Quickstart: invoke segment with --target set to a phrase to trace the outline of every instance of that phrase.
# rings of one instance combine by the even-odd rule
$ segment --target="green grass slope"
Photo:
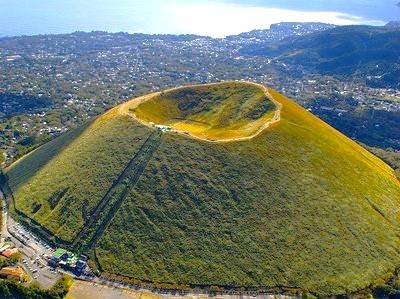
[[[86,126],[68,134],[63,135],[51,142],[41,147],[17,162],[7,169],[10,185],[13,190],[16,201],[16,209],[46,228],[53,234],[64,241],[71,242],[75,236],[90,216],[92,211],[103,195],[110,187],[113,181],[123,169],[137,149],[149,134],[149,130],[145,127],[139,125],[127,116],[120,115],[110,111],[105,115],[98,118]]]
[[[134,184],[128,189],[129,179],[116,186],[119,201],[101,233],[93,244],[99,265],[103,271],[124,275],[146,281],[204,285],[301,288],[322,295],[347,293],[364,288],[400,266],[399,229],[400,185],[392,169],[379,159],[299,106],[270,89],[268,94],[282,106],[280,121],[276,122],[252,139],[244,141],[213,143],[199,140],[177,133],[165,133],[157,145],[150,150],[142,146],[152,130],[140,124],[117,108],[98,119],[36,172],[14,188],[18,208],[65,240],[72,240],[90,215],[86,206],[94,207],[136,152],[141,159],[127,176],[134,176]],[[21,168],[28,167],[31,154],[7,171],[11,181],[18,181],[12,173],[23,173]],[[49,203],[56,193],[66,189],[66,193],[56,203],[54,209]],[[41,206],[37,212],[31,210],[38,202]],[[188,87],[189,92],[197,93],[197,87]],[[162,109],[173,109],[161,101]],[[35,151],[36,156],[43,151],[44,147]]]
[[[242,82],[228,82],[230,83],[213,84],[198,86],[195,88],[186,87],[169,90],[161,93],[156,94],[145,101],[132,110],[135,116],[145,122],[170,126],[174,129],[184,132],[188,132],[197,137],[209,140],[226,140],[232,138],[248,137],[257,132],[264,123],[272,118],[277,107],[268,97],[268,96],[260,86],[256,85],[245,84]]]
[[[372,78],[365,80],[367,84],[374,87],[391,88],[399,88],[400,84],[399,78],[400,70],[400,58],[398,54],[400,50],[400,31],[398,27],[390,27],[366,26],[360,25],[358,26],[339,26],[332,29],[290,39],[285,39],[277,43],[270,43],[244,46],[239,53],[243,55],[258,55],[272,57],[278,57],[278,61],[293,65],[299,65],[309,70],[323,74],[336,75],[349,75],[358,76],[363,78],[372,76]]]

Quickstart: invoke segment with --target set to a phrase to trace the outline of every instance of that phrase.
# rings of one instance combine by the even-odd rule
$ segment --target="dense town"
[[[334,111],[339,118],[348,111],[350,107],[341,107],[340,100],[352,101],[352,110],[377,110],[395,114],[400,111],[400,91],[388,88],[373,88],[366,84],[367,78],[347,76],[335,77],[302,71],[301,76],[297,75],[297,67],[263,56],[242,55],[239,50],[246,46],[271,43],[293,36],[301,36],[313,32],[330,29],[332,25],[316,23],[305,24],[297,23],[286,23],[272,26],[270,30],[258,30],[221,39],[189,35],[182,36],[130,34],[122,33],[111,34],[99,32],[12,38],[3,38],[0,42],[0,116],[3,122],[0,132],[0,146],[7,164],[38,145],[80,124],[113,106],[135,96],[173,86],[190,83],[201,83],[239,79],[263,83],[279,90],[324,119],[327,111]],[[398,141],[381,147],[400,148]],[[332,97],[340,101],[327,103]],[[326,117],[328,122],[333,118]],[[380,145],[374,141],[372,145]]]

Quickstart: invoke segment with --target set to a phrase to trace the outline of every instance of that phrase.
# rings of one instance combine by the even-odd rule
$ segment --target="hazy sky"
[[[273,23],[285,21],[317,21],[338,24],[361,24],[382,25],[389,21],[400,19],[400,7],[396,5],[400,0],[255,0],[246,1],[232,0],[207,1],[193,0],[174,0],[168,1],[154,0],[13,0],[0,0],[0,36],[11,35],[57,33],[73,32],[78,30],[87,31],[97,30],[154,33],[191,33],[219,37],[251,30],[267,28]]]

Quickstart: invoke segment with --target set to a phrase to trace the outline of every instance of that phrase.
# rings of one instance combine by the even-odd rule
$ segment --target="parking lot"
[[[13,220],[12,218],[8,217],[8,236],[10,239],[20,251],[22,256],[21,265],[30,277],[32,279],[38,282],[41,287],[46,288],[53,286],[60,277],[58,270],[48,266],[48,260],[54,250],[54,249],[40,240],[21,225]]]

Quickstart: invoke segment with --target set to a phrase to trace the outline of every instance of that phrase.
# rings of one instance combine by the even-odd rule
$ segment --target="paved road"
[[[31,279],[36,280],[41,287],[46,288],[53,286],[60,277],[60,275],[58,271],[47,264],[48,259],[51,255],[54,249],[42,242],[35,236],[20,224],[16,222],[10,217],[8,217],[8,236],[10,239],[16,246],[22,254],[22,260],[21,265],[30,277]]]
[[[3,202],[2,215],[2,222],[0,244],[4,244],[6,240],[12,241],[19,250],[22,256],[21,266],[29,276],[31,280],[37,281],[40,286],[44,288],[49,288],[55,284],[60,277],[59,272],[55,269],[52,268],[47,265],[48,256],[49,258],[54,250],[48,245],[41,241],[28,230],[20,224],[16,222],[9,216],[6,202],[2,193],[0,191],[0,198]]]
[[[282,295],[276,294],[277,295],[269,294],[252,294],[232,295],[234,294],[212,295],[202,292],[188,293],[183,295],[178,292],[154,292],[142,289],[137,289],[127,286],[122,286],[122,287],[111,284],[105,284],[93,283],[82,281],[75,281],[72,286],[68,294],[67,298],[72,299],[90,299],[95,298],[118,299],[205,299],[209,298],[218,299],[299,299],[300,297]]]
[[[1,233],[0,242],[0,246],[2,246],[3,245],[5,241],[5,237],[7,236],[7,225],[8,213],[6,204],[4,200],[3,199],[3,195],[0,190],[0,200],[2,200],[3,205],[1,213],[2,213]]]

